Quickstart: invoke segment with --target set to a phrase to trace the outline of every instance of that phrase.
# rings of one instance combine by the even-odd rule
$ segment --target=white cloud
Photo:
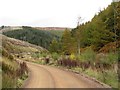
[[[0,12],[1,10],[0,17],[0,25],[22,25],[39,26],[50,26],[71,27],[75,27],[76,25],[77,17],[80,16],[83,18],[84,18],[84,22],[90,20],[94,15],[96,13],[100,10],[98,9],[102,9],[108,6],[112,1],[112,0],[76,0],[0,0],[1,5],[0,6]]]

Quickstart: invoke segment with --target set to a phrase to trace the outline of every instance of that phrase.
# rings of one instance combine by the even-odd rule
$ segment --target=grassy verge
[[[28,76],[26,69],[27,71],[26,67],[27,68],[25,65],[25,64],[22,63],[18,64],[17,61],[8,59],[8,58],[3,57],[2,62],[2,88],[18,88],[22,85],[24,81]]]
[[[107,70],[103,72],[98,72],[91,69],[90,68],[85,70],[84,72],[81,68],[72,68],[71,70],[81,73],[83,73],[91,77],[95,78],[101,82],[102,82],[112,87],[113,88],[118,88],[118,74],[113,71],[115,70]]]

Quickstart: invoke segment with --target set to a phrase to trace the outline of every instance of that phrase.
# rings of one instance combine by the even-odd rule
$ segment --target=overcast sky
[[[51,27],[76,27],[77,23],[77,19],[80,15],[83,19],[83,23],[84,22],[91,20],[95,13],[99,12],[99,10],[105,8],[110,4],[111,4],[112,0],[0,0],[0,20],[0,27],[1,25],[14,26],[19,26],[23,25],[30,26],[34,26]]]

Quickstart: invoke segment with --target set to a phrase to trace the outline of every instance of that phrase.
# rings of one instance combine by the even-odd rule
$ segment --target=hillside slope
[[[2,36],[2,49],[8,52],[8,53],[13,55],[18,54],[26,54],[24,53],[29,54],[31,54],[37,52],[42,52],[40,53],[45,52],[49,52],[47,50],[39,46],[34,45],[24,41],[19,40],[12,38],[7,37],[3,35]]]

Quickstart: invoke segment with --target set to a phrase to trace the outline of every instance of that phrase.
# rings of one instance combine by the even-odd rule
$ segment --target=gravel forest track
[[[30,71],[28,79],[27,79],[22,87],[25,88],[106,88],[100,84],[93,81],[78,74],[76,74],[72,72],[66,71],[55,67],[44,65],[37,64],[29,62],[26,62],[28,67]]]

